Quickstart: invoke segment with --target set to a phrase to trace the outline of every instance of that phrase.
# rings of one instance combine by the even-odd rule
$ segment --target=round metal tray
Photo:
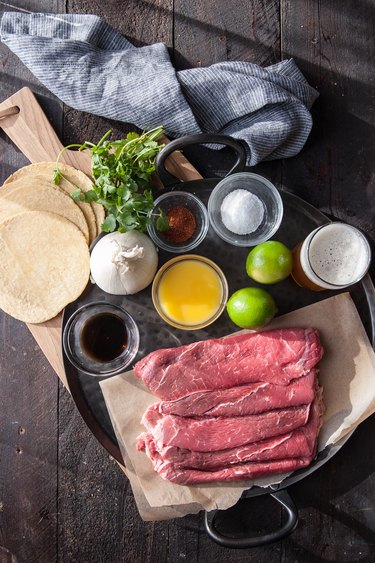
[[[189,343],[198,340],[223,336],[237,330],[225,312],[214,324],[204,329],[193,332],[177,330],[166,324],[155,311],[151,299],[151,286],[134,296],[113,296],[106,294],[96,286],[90,283],[81,297],[66,308],[63,317],[63,328],[71,314],[83,304],[98,300],[121,304],[133,317],[137,323],[140,331],[140,347],[135,362],[151,351],[164,347],[171,347]],[[101,378],[90,376],[79,371],[70,364],[63,351],[63,360],[70,391],[80,413],[90,429],[99,441],[118,462],[124,463],[106,407],[99,383]],[[293,194],[282,191],[284,214],[282,224],[273,239],[283,241],[291,249],[315,228],[330,221],[323,213]],[[245,264],[249,249],[231,246],[218,238],[211,227],[206,239],[194,252],[212,259],[221,267],[227,277],[230,294],[242,287],[253,284],[246,275]],[[267,287],[277,301],[280,315],[324,299],[339,292],[325,291],[316,293],[299,287],[289,278],[283,282]],[[350,292],[371,342],[375,343],[375,290],[368,274],[361,282],[351,287]],[[326,448],[311,465],[308,469],[295,472],[284,486],[302,478],[330,459],[348,437],[345,437],[340,444]],[[206,204],[211,190],[206,187],[194,193]],[[159,251],[159,267],[171,257],[170,253]],[[124,398],[124,408],[126,408],[126,398]]]

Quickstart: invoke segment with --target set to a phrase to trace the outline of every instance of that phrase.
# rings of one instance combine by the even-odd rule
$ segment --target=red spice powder
[[[170,228],[162,234],[171,242],[174,243],[179,243],[186,242],[194,233],[196,229],[196,220],[194,214],[187,208],[179,206],[173,207],[166,213]]]

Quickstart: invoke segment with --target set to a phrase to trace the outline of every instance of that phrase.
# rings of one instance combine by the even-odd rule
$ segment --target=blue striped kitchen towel
[[[5,12],[1,21],[1,39],[23,62],[43,84],[65,103],[73,108],[135,125],[141,129],[163,124],[166,132],[172,138],[203,132],[230,135],[245,142],[248,152],[247,165],[254,165],[260,161],[295,156],[304,146],[312,126],[310,108],[319,93],[309,85],[292,59],[264,68],[249,62],[220,62],[207,67],[176,71],[171,63],[166,45],[159,43],[137,48],[97,16],[76,14],[30,14],[14,12]]]

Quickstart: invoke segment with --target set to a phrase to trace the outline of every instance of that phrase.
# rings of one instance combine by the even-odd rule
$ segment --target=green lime
[[[277,307],[274,299],[271,294],[262,288],[252,287],[246,287],[239,290],[232,294],[228,301],[226,306],[229,317],[235,324],[242,328],[253,328],[268,324],[277,312]]]
[[[260,283],[267,284],[271,284],[279,282],[288,277],[292,270],[292,251],[286,247],[283,243],[276,241],[266,241],[253,248],[248,255],[246,263],[246,270],[249,277]]]

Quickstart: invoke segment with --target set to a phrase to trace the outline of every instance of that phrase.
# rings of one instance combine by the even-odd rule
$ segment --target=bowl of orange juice
[[[153,303],[158,313],[163,320],[176,328],[184,330],[195,330],[203,328],[211,324],[220,316],[224,309],[228,298],[228,286],[227,281],[222,271],[213,261],[199,255],[189,254],[171,259],[160,268],[154,279],[152,289],[152,297]]]

